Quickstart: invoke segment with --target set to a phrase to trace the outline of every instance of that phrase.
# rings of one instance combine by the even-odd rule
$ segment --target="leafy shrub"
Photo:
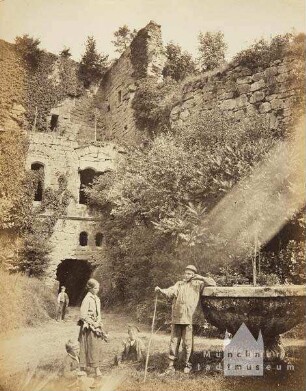
[[[298,242],[294,240],[290,240],[286,247],[282,249],[278,253],[270,252],[265,252],[261,261],[261,268],[262,272],[266,274],[270,275],[274,272],[281,283],[286,283],[301,284],[305,283],[306,278],[305,273],[305,242]]]
[[[286,34],[282,35],[278,35],[274,37],[269,41],[264,39],[260,39],[248,48],[242,51],[235,56],[233,60],[240,65],[253,69],[259,67],[265,67],[271,64],[273,61],[281,59],[288,56],[303,58],[304,54],[305,36],[304,34],[292,35],[294,34]]]
[[[157,134],[170,128],[170,113],[177,98],[178,84],[173,80],[169,78],[162,83],[156,85],[156,80],[153,78],[148,78],[141,81],[139,87],[136,92],[132,103],[132,107],[134,110],[134,115],[137,126],[141,129],[147,129],[152,134]]]
[[[276,273],[272,273],[268,274],[260,273],[257,277],[257,283],[260,285],[266,285],[271,286],[276,285],[280,283],[280,280]]]

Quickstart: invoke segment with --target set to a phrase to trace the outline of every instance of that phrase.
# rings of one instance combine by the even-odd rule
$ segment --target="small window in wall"
[[[124,130],[127,130],[128,128],[128,126],[126,124],[124,127]]]
[[[120,103],[122,100],[122,92],[120,89],[118,92],[118,102]]]
[[[44,165],[41,163],[34,163],[32,164],[31,165],[31,170],[35,172],[34,181],[35,190],[34,193],[34,201],[42,201],[43,193],[44,173]]]
[[[50,129],[52,130],[56,130],[57,126],[58,126],[58,122],[59,116],[60,115],[52,114],[50,124]]]
[[[107,111],[110,112],[111,110],[111,108],[109,104],[107,106]]]
[[[79,203],[82,204],[87,204],[87,196],[85,190],[88,186],[89,188],[93,182],[94,178],[96,173],[94,169],[88,168],[89,169],[81,170],[80,173],[80,184],[79,199]]]
[[[87,232],[84,231],[80,233],[79,238],[79,242],[80,246],[87,246],[88,244],[88,236]]]
[[[95,243],[97,247],[101,247],[102,245],[103,240],[103,236],[102,233],[97,233],[95,237]]]

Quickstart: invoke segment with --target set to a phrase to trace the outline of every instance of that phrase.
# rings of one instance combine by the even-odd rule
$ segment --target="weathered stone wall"
[[[95,236],[98,232],[103,234],[101,227],[101,218],[93,213],[87,206],[79,203],[80,177],[80,170],[91,168],[99,172],[103,172],[114,169],[120,148],[111,142],[115,140],[117,144],[128,144],[141,142],[144,136],[135,126],[133,110],[131,104],[137,85],[137,80],[148,76],[156,78],[156,82],[160,81],[165,58],[162,45],[160,27],[151,21],[145,28],[139,31],[132,44],[110,68],[102,80],[99,89],[92,88],[79,97],[67,97],[50,111],[48,122],[51,127],[52,119],[56,119],[56,127],[47,133],[30,133],[30,145],[26,165],[29,170],[32,163],[40,163],[44,165],[44,187],[58,188],[58,179],[63,173],[68,180],[67,189],[72,195],[66,214],[57,221],[50,242],[53,248],[51,255],[51,263],[47,272],[47,281],[53,282],[56,278],[56,270],[61,261],[65,259],[77,259],[84,260],[94,263],[98,253],[100,260],[103,255],[104,247],[95,247]],[[79,234],[84,231],[88,233],[88,246],[79,246]],[[104,140],[103,142],[96,142],[97,139]]]
[[[103,119],[103,127],[101,131],[101,136],[103,140],[109,140],[128,144],[141,142],[148,135],[145,135],[137,129],[134,119],[134,113],[131,105],[137,86],[137,81],[145,77],[155,77],[158,83],[162,78],[162,71],[165,61],[165,57],[162,44],[160,26],[151,21],[144,29],[140,30],[131,44],[107,72],[103,78],[95,99],[96,105],[100,110],[100,115]]]
[[[232,114],[238,121],[243,121],[247,115],[257,113],[265,116],[269,119],[271,129],[276,129],[292,121],[298,106],[301,106],[301,93],[304,87],[296,83],[296,75],[297,69],[301,69],[301,60],[297,60],[290,58],[286,58],[281,60],[276,60],[264,69],[262,68],[251,69],[235,64],[231,64],[223,69],[212,74],[203,76],[185,85],[183,91],[183,95],[180,103],[173,108],[171,114],[171,124],[173,128],[180,126],[194,116],[198,115],[201,111],[207,111],[217,108],[224,112]]]
[[[26,164],[29,170],[32,163],[38,162],[43,164],[45,173],[44,188],[49,187],[56,189],[58,188],[58,177],[63,173],[67,179],[67,189],[72,195],[67,211],[67,215],[60,218],[57,222],[52,236],[50,242],[53,248],[51,256],[52,261],[47,272],[49,278],[55,279],[57,266],[63,259],[80,259],[93,262],[97,253],[103,254],[103,247],[95,247],[95,235],[99,232],[104,233],[101,229],[101,219],[90,210],[87,205],[79,204],[80,174],[80,170],[91,168],[102,173],[106,171],[114,169],[120,148],[110,143],[94,143],[80,144],[76,141],[70,140],[55,133],[32,133],[29,135],[30,141],[29,151]],[[79,234],[83,231],[88,232],[88,246],[83,247],[79,245]]]

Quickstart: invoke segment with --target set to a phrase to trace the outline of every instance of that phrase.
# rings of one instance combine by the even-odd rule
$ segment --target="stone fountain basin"
[[[204,315],[208,322],[215,326],[221,331],[228,331],[234,335],[244,322],[256,339],[261,329],[264,341],[274,340],[280,334],[284,333],[303,321],[305,313],[305,307],[306,287],[302,285],[277,285],[273,286],[261,286],[205,287],[201,299],[201,304]]]

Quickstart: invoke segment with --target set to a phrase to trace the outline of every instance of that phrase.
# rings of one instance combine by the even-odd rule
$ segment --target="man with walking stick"
[[[172,310],[172,323],[169,356],[169,365],[164,374],[170,374],[175,372],[174,362],[177,358],[180,344],[182,340],[185,363],[184,373],[188,374],[191,370],[191,366],[190,359],[192,351],[193,341],[193,331],[192,333],[193,316],[195,311],[204,286],[215,286],[216,284],[212,278],[208,277],[204,277],[197,274],[197,268],[193,265],[188,265],[185,269],[183,281],[179,281],[174,285],[166,289],[161,289],[159,286],[155,287],[155,291],[156,293],[160,292],[168,298],[173,299]]]

